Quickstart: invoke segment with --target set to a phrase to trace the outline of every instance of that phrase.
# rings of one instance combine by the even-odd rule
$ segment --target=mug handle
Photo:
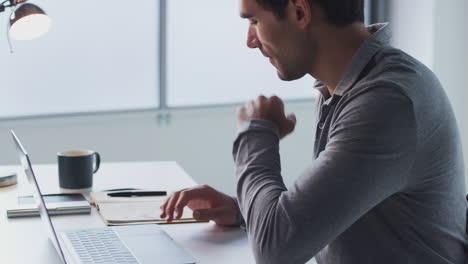
[[[97,172],[100,166],[100,159],[101,161],[100,154],[98,152],[94,152],[93,154],[95,157],[95,162],[96,160],[95,166],[95,170],[94,168],[93,174]]]

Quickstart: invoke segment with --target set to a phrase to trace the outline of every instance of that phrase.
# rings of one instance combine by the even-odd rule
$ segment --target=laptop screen
[[[62,262],[66,263],[65,257],[63,252],[59,244],[58,239],[49,215],[44,202],[41,191],[31,165],[29,157],[26,151],[17,137],[13,130],[11,130],[11,134],[13,138],[21,164],[25,172],[27,178],[29,182],[33,187],[33,195],[38,207],[41,219],[46,227],[48,234],[49,238],[52,242],[57,251]]]

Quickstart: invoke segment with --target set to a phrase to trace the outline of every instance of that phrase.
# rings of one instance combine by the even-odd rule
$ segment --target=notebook
[[[89,214],[91,211],[91,207],[88,201],[80,194],[49,194],[43,195],[49,215],[85,214]],[[7,217],[10,218],[20,217],[39,216],[39,211],[36,203],[33,196],[19,196],[17,203],[7,208]]]
[[[104,221],[108,226],[135,224],[149,223],[166,224],[165,220],[160,218],[161,211],[160,207],[168,196],[120,197],[109,197],[107,192],[90,192],[90,202],[95,205]],[[173,220],[173,223],[203,222],[194,219],[192,210],[185,206],[181,220]]]

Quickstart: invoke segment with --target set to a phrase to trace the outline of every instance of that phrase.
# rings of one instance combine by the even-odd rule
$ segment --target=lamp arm
[[[13,6],[12,2],[10,0],[6,0],[0,4],[0,12],[6,11],[5,10],[6,7],[10,7]]]
[[[0,4],[0,12],[2,12],[6,9],[4,8],[15,6],[18,4],[23,3],[29,0],[6,0],[1,3]]]

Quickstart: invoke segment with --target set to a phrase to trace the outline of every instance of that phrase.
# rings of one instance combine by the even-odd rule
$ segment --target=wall
[[[432,69],[434,62],[434,4],[435,0],[414,0],[410,1],[404,0],[392,0],[389,5],[389,9],[390,25],[392,29],[392,38],[391,42],[393,46],[397,47],[410,54]]]

